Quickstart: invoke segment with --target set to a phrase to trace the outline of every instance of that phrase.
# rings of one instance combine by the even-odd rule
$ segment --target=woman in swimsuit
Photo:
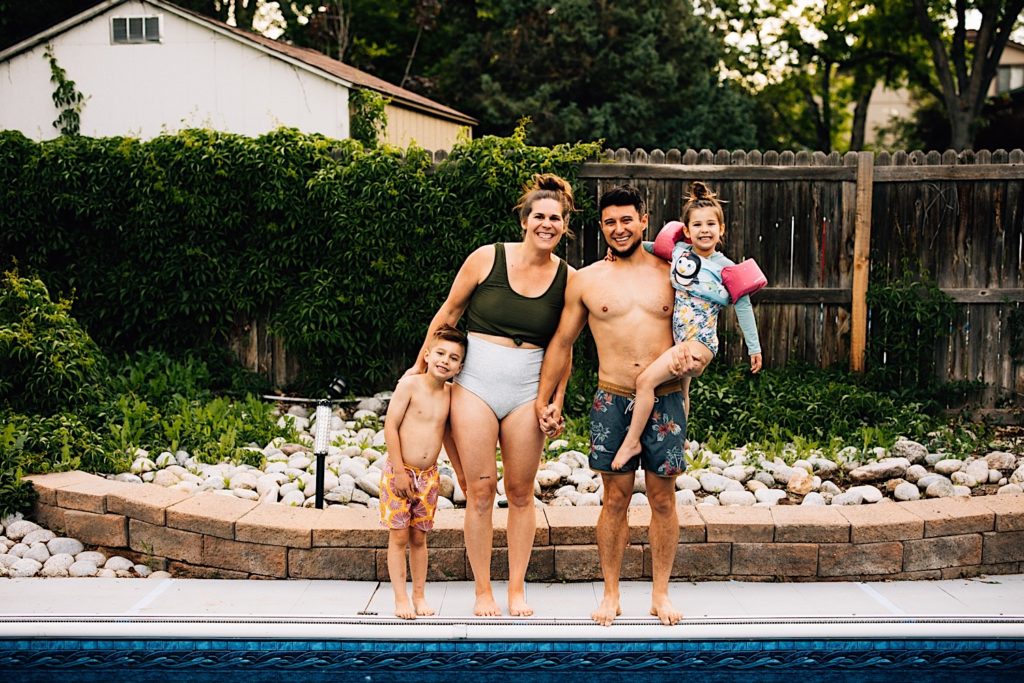
[[[450,423],[455,449],[447,449],[468,497],[464,529],[467,552],[474,576],[476,597],[474,613],[479,616],[498,616],[502,613],[494,598],[490,578],[493,531],[492,517],[497,485],[495,446],[500,444],[508,509],[507,536],[509,570],[508,611],[511,616],[529,616],[534,612],[526,602],[525,579],[536,528],[534,483],[545,439],[533,411],[544,350],[557,327],[564,301],[564,290],[573,269],[553,253],[568,228],[569,217],[574,208],[571,185],[557,175],[535,175],[517,204],[524,240],[484,246],[471,253],[458,272],[448,296],[430,323],[426,340],[443,324],[455,325],[465,315],[469,341],[464,364],[452,390]],[[568,372],[557,389],[564,395]],[[422,359],[409,372],[422,372]]]

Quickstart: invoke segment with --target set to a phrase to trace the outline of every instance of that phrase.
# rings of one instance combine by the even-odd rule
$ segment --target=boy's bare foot
[[[674,608],[667,596],[659,598],[652,598],[652,605],[650,610],[650,614],[657,617],[663,625],[673,625],[678,623],[682,617],[682,613]]]
[[[486,594],[477,595],[474,610],[474,616],[501,616],[501,610],[490,592]]]
[[[395,601],[395,615],[404,619],[415,619],[416,615],[416,611],[407,596],[396,596]]]
[[[418,616],[430,616],[435,614],[435,610],[429,606],[424,597],[413,597],[413,603],[415,610],[415,614]]]
[[[598,608],[592,612],[591,618],[600,625],[605,626],[610,626],[616,617],[621,615],[621,611],[618,598],[605,596]]]
[[[532,616],[534,612],[532,608],[527,604],[524,591],[514,591],[509,590],[508,601],[509,615],[523,617]]]
[[[640,453],[642,449],[640,443],[632,444],[623,443],[618,450],[611,464],[611,470],[621,470],[632,458]]]

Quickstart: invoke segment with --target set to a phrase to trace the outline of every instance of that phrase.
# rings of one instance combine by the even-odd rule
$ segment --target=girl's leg
[[[641,452],[640,440],[644,429],[651,416],[655,401],[655,388],[675,377],[669,368],[672,361],[672,349],[670,348],[645,368],[637,378],[630,427],[611,464],[612,470],[619,470],[627,464],[629,460]]]
[[[500,439],[504,472],[504,485],[509,507],[507,530],[509,569],[508,604],[510,616],[531,616],[534,610],[526,603],[525,579],[536,531],[536,512],[534,498],[534,485],[544,443],[544,435],[540,430],[531,401],[515,410],[503,419],[500,426]]]
[[[471,392],[456,384],[452,389],[450,421],[466,484],[465,491],[467,498],[464,532],[467,554],[474,576],[476,599],[474,610],[475,616],[500,616],[501,612],[493,596],[490,578],[490,567],[493,539],[492,515],[497,483],[495,451],[498,435],[498,422],[491,408]]]
[[[387,556],[388,572],[394,593],[395,605],[395,615],[401,618],[411,619],[415,617],[415,611],[406,592],[406,548],[409,542],[409,529],[391,529],[389,533],[389,540]]]
[[[428,564],[428,554],[426,538],[426,531],[411,527],[409,531],[409,561],[412,580],[412,601],[416,616],[429,616],[434,614],[434,610],[426,603],[425,592],[425,586]]]

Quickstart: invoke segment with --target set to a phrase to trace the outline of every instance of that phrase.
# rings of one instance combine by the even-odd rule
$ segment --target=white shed
[[[229,25],[159,0],[107,0],[0,53],[0,129],[15,129],[36,140],[54,138],[60,133],[52,124],[59,113],[53,102],[50,64],[44,55],[47,45],[86,101],[81,116],[81,134],[91,136],[129,135],[145,139],[186,128],[200,127],[255,136],[284,125],[341,139],[350,135],[348,96],[352,88],[372,89],[390,98],[385,141],[403,146],[413,141],[426,149],[449,150],[459,135],[477,123],[471,117],[309,49],[292,46]]]

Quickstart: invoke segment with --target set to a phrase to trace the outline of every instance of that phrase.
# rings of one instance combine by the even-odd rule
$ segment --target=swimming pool
[[[793,681],[795,674],[816,681],[904,681],[915,676],[930,681],[1006,681],[1024,678],[1024,621],[1019,618],[781,619],[696,619],[672,630],[636,618],[606,630],[586,620],[526,620],[506,622],[434,619],[410,623],[396,620],[213,618],[141,618],[21,617],[18,637],[9,637],[9,620],[0,621],[0,676],[3,680],[71,683],[126,681],[134,683],[306,681],[450,683],[454,680],[508,683],[510,676],[532,683],[607,683],[635,674],[645,681],[678,683],[680,674],[698,676],[700,681]]]

